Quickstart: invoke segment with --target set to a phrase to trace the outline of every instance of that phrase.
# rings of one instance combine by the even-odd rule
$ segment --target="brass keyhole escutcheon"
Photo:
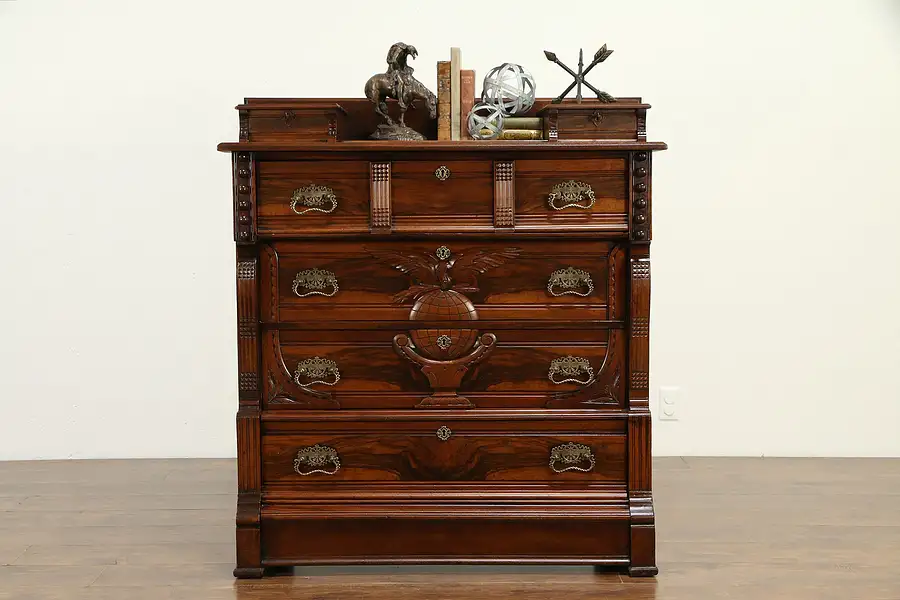
[[[436,435],[440,441],[447,441],[451,437],[452,433],[449,427],[445,426],[442,426],[437,430]]]
[[[437,179],[443,181],[447,180],[451,175],[450,169],[446,165],[442,165],[436,169],[434,173]]]

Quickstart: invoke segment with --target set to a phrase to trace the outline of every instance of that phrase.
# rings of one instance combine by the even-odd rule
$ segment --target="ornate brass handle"
[[[437,179],[441,181],[446,181],[451,175],[451,171],[446,165],[442,165],[436,169],[434,173]]]
[[[590,274],[583,270],[572,267],[568,267],[553,272],[549,279],[547,287],[548,293],[552,296],[561,296],[566,294],[570,294],[584,297],[588,296],[592,293],[594,288]],[[583,293],[579,290],[583,287],[587,290]]]
[[[315,384],[322,384],[330,386],[334,386],[340,379],[340,373],[336,362],[332,360],[316,356],[299,362],[296,370],[294,374],[294,381],[299,387],[307,388]],[[301,379],[308,380],[304,383]]]
[[[549,368],[548,377],[551,382],[558,385],[570,382],[576,383],[582,385],[586,385],[593,381],[594,371],[588,360],[583,357],[577,357],[569,354],[568,356],[556,358],[552,360]]]
[[[552,470],[557,473],[573,470],[588,472],[594,469],[596,462],[590,447],[572,442],[569,442],[552,448],[550,454],[549,465]],[[564,465],[561,469],[557,467],[557,463]],[[590,465],[585,468],[585,464]]]
[[[338,453],[334,448],[319,444],[303,448],[299,450],[296,457],[293,462],[294,470],[299,474],[305,476],[317,473],[321,473],[329,475],[333,475],[340,470],[341,466]],[[331,465],[332,470],[325,469],[327,465]]]
[[[337,279],[334,273],[326,270],[322,270],[314,268],[298,272],[294,279],[292,286],[292,291],[299,297],[305,297],[313,295],[333,296],[338,292],[339,288]],[[302,293],[301,290],[308,290]]]
[[[573,180],[569,180],[558,184],[553,187],[548,197],[548,202],[551,209],[558,210],[563,210],[571,207],[583,209],[589,209],[595,204],[595,195],[590,185],[583,182]]]
[[[293,191],[290,207],[296,214],[301,215],[311,212],[332,213],[337,207],[337,198],[333,191],[330,187],[311,184]],[[300,209],[297,207],[305,207]]]

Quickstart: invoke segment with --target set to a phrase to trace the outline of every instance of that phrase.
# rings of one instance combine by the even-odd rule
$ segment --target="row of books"
[[[474,105],[475,89],[475,71],[461,69],[461,48],[452,47],[450,61],[438,61],[437,66],[437,100],[438,140],[455,140],[470,139],[466,123],[468,115]]]
[[[437,110],[438,140],[443,141],[472,139],[468,132],[467,119],[476,102],[475,71],[461,68],[461,48],[452,47],[450,61],[437,61]],[[542,119],[533,117],[509,117],[504,119],[503,126],[499,139],[522,140],[538,140],[543,139]]]

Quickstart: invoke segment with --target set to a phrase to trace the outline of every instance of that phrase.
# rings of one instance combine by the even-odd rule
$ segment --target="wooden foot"
[[[634,577],[655,577],[658,573],[658,567],[654,566],[633,566],[628,568],[628,572],[629,576]]]
[[[265,569],[261,567],[236,567],[233,572],[234,577],[240,579],[258,579],[263,577]]]

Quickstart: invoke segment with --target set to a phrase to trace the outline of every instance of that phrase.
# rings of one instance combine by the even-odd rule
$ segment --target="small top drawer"
[[[628,227],[627,212],[628,189],[625,157],[611,158],[567,160],[519,160],[515,161],[516,230],[545,229],[549,226],[589,227],[595,229],[626,232]]]
[[[335,231],[352,233],[369,231],[369,163],[365,161],[260,161],[257,168],[257,204],[258,234],[264,236],[293,235],[308,233]]]
[[[391,162],[391,199],[394,230],[423,229],[431,231],[455,229],[462,227],[480,227],[489,230],[493,224],[493,163],[489,160],[438,160],[402,161]]]

